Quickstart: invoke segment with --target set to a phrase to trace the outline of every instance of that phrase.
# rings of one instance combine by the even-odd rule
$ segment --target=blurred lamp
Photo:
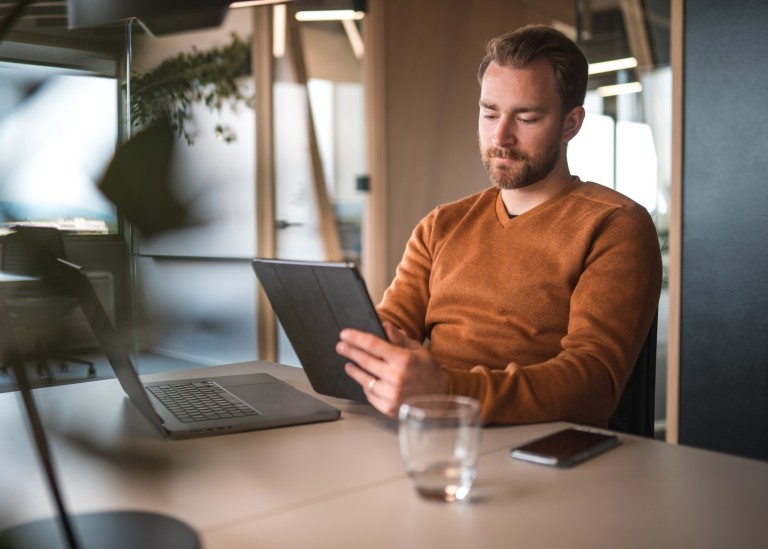
[[[95,27],[114,24],[130,20],[136,20],[149,32],[154,35],[161,35],[220,26],[234,0],[67,0],[68,29]],[[252,0],[248,5],[284,4],[293,0]]]
[[[366,10],[366,0],[67,0],[68,29],[96,27],[114,24],[130,20],[136,20],[149,32],[154,35],[160,35],[221,26],[229,7],[236,8],[291,3],[296,5],[297,12],[314,12],[317,19],[317,12],[329,12],[333,10],[343,10],[353,15],[344,17],[360,18]],[[340,19],[337,14],[333,19]]]

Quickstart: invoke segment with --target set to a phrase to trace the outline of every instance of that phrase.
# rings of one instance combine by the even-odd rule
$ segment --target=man
[[[657,308],[661,283],[661,259],[655,228],[647,210],[619,193],[595,183],[583,182],[569,172],[565,148],[582,126],[588,69],[586,59],[575,43],[559,32],[543,26],[527,26],[490,41],[479,71],[480,93],[479,140],[481,155],[493,186],[481,192],[431,211],[414,230],[394,279],[377,308],[390,342],[356,330],[343,330],[336,351],[350,360],[345,371],[363,387],[371,404],[385,414],[394,415],[405,398],[420,394],[464,394],[480,400],[483,422],[508,424],[564,420],[606,427],[630,375]]]

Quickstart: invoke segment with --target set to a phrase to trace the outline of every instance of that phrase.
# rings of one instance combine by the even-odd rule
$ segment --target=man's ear
[[[585,116],[585,109],[581,106],[577,106],[567,113],[564,119],[562,139],[565,144],[575,137],[580,130]]]

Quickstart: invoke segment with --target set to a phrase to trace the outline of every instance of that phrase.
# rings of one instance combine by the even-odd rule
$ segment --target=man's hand
[[[362,386],[369,402],[382,413],[395,417],[401,403],[408,397],[427,394],[445,394],[448,390],[448,379],[444,370],[435,360],[429,351],[419,343],[409,338],[400,330],[386,321],[384,327],[390,342],[388,342],[372,334],[352,329],[342,330],[336,349],[339,354],[351,361],[345,365],[346,373]]]

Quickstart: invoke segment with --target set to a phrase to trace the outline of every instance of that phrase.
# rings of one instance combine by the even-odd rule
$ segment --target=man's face
[[[483,163],[494,185],[501,189],[518,189],[534,184],[547,177],[564,157],[565,145],[572,135],[564,136],[564,119],[562,111],[562,100],[557,89],[553,71],[548,61],[539,59],[522,68],[503,67],[494,63],[490,64],[483,78],[481,89],[479,121],[479,144]]]

